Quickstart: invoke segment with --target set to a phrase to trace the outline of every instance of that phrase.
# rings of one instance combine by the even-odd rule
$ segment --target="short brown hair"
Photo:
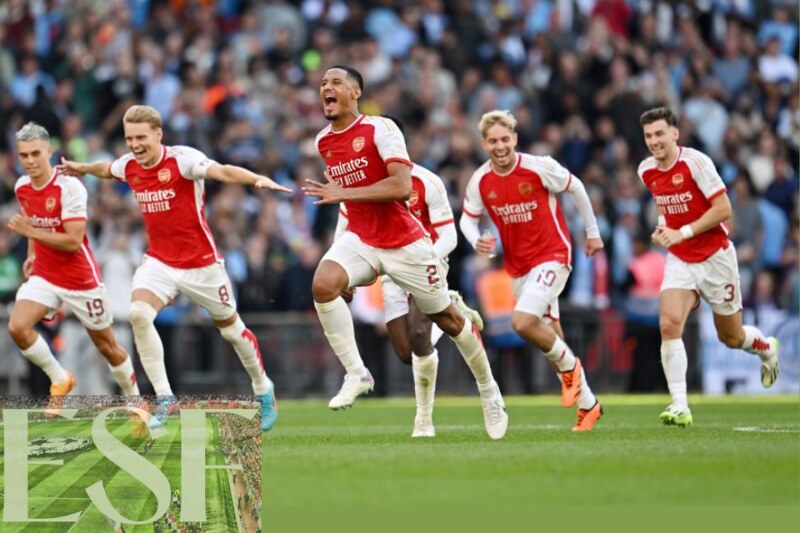
[[[487,130],[495,125],[499,124],[514,132],[518,121],[515,118],[509,111],[503,110],[494,110],[484,114],[481,118],[479,124],[479,129],[483,137],[486,137]]]
[[[653,108],[643,113],[640,117],[640,124],[643,126],[650,124],[659,120],[665,120],[669,126],[678,126],[678,118],[675,112],[666,107],[656,107],[658,108]]]
[[[129,123],[146,123],[150,125],[152,129],[157,129],[162,127],[162,120],[158,111],[150,106],[144,105],[132,105],[125,113],[123,117],[123,121]]]

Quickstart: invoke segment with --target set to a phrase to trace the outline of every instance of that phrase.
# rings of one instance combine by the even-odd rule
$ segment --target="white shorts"
[[[143,289],[153,292],[167,305],[180,293],[185,295],[196,304],[207,310],[213,320],[224,320],[231,317],[236,312],[236,304],[230,280],[222,262],[214,263],[205,267],[190,269],[179,269],[171,267],[152,257],[145,256],[142,265],[136,269],[132,284],[132,290]]]
[[[740,280],[735,248],[731,242],[727,248],[719,250],[703,262],[695,263],[688,263],[669,253],[667,254],[664,278],[661,287],[661,291],[669,289],[684,289],[698,292],[702,298],[708,302],[715,314],[727,316],[739,312],[742,308],[742,297],[740,291]]]
[[[451,304],[447,288],[446,275],[429,238],[424,237],[406,246],[395,249],[379,249],[363,243],[359,237],[350,231],[345,231],[333,244],[321,260],[332,260],[343,267],[349,278],[349,288],[371,283],[377,276],[385,274],[400,288],[412,295],[418,308],[425,314],[439,313]]]
[[[382,275],[381,278],[382,291],[384,307],[384,316],[385,324],[397,318],[407,315],[409,312],[409,292],[401,288],[386,275]],[[440,263],[440,270],[445,280],[449,269],[449,265],[446,260]]]
[[[558,321],[560,317],[558,302],[558,298],[565,286],[570,274],[570,266],[554,261],[550,261],[538,265],[525,275],[521,277],[512,279],[513,289],[517,302],[514,310],[537,316],[544,322]]]
[[[87,329],[96,330],[102,330],[111,326],[113,319],[105,288],[103,285],[87,290],[70,290],[57,286],[38,276],[33,276],[20,286],[16,294],[16,300],[28,300],[36,302],[48,307],[51,311],[45,318],[53,316],[63,303],[80,321]]]

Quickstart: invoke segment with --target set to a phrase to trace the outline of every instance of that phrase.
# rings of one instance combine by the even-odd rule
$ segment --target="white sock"
[[[438,368],[438,353],[435,349],[430,355],[424,356],[418,356],[412,353],[412,371],[414,380],[417,415],[430,418],[432,415],[435,393],[436,380]]]
[[[165,368],[163,345],[153,322],[157,314],[156,310],[147,303],[140,301],[135,301],[131,304],[130,321],[136,347],[143,367],[147,376],[155,390],[157,396],[173,396]]]
[[[680,339],[666,340],[662,341],[661,348],[661,360],[670,393],[672,397],[672,404],[677,408],[688,409],[686,377],[688,365],[686,350],[683,341]]]
[[[577,403],[577,407],[580,409],[587,410],[592,408],[595,404],[597,400],[590,388],[587,381],[584,368],[582,366],[580,375],[581,381],[581,389]]]
[[[443,330],[440,329],[436,323],[433,322],[431,332],[431,345],[434,347],[444,334]]]
[[[463,328],[457,337],[451,337],[456,346],[472,372],[481,393],[494,394],[494,382],[491,370],[485,350],[479,333],[470,321],[465,318],[465,323]]]
[[[37,334],[36,340],[30,347],[20,351],[28,360],[43,370],[53,384],[60,384],[68,381],[68,376],[65,370],[55,358],[50,350],[48,345],[41,335]]]
[[[229,326],[219,329],[222,336],[226,341],[232,345],[244,367],[251,379],[254,394],[259,395],[265,394],[271,390],[272,386],[271,382],[267,377],[263,366],[263,362],[257,339],[251,330],[247,329],[240,317],[237,317],[236,322]]]
[[[749,353],[757,355],[763,360],[765,360],[771,351],[771,346],[762,332],[754,326],[745,325],[743,328],[745,335],[745,339],[741,348]]]
[[[569,371],[575,368],[576,362],[576,358],[570,348],[561,338],[556,335],[556,339],[550,350],[544,353],[545,357],[553,363],[557,367],[560,372]]]
[[[324,303],[313,302],[325,334],[334,352],[348,373],[362,375],[367,371],[357,348],[352,317],[348,306],[340,296],[332,301]]]
[[[131,358],[129,355],[123,362],[116,366],[108,365],[110,371],[116,382],[122,390],[124,396],[137,396],[140,394]]]

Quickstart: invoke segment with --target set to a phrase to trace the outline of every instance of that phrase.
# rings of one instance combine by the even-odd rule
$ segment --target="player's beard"
[[[332,122],[338,119],[340,115],[338,113],[335,113],[331,114],[325,114],[325,118],[330,122]]]

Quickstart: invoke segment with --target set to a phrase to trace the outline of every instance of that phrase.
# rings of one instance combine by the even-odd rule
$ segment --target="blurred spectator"
[[[305,179],[320,179],[323,168],[312,141],[324,123],[318,100],[318,84],[325,67],[342,61],[359,67],[372,88],[362,98],[363,113],[395,112],[408,124],[406,140],[411,158],[443,176],[454,206],[459,207],[467,179],[482,161],[475,124],[480,113],[495,107],[510,108],[518,117],[520,147],[556,156],[587,183],[608,248],[608,262],[585,262],[578,253],[570,287],[572,301],[586,306],[606,297],[609,281],[618,300],[635,234],[654,213],[642,204],[642,189],[634,170],[646,152],[637,118],[645,108],[665,103],[680,113],[681,144],[710,152],[736,203],[732,236],[741,247],[742,273],[774,266],[781,291],[797,282],[792,253],[800,155],[800,121],[797,54],[797,6],[789,2],[624,0],[420,0],[352,0],[188,1],[116,0],[0,1],[0,208],[13,205],[13,132],[31,117],[58,133],[59,152],[91,161],[125,152],[120,116],[132,103],[148,103],[163,112],[165,143],[195,145],[221,163],[238,162],[296,188]],[[235,194],[216,184],[207,184],[209,219],[240,275],[238,284],[243,311],[303,310],[311,305],[301,290],[306,268],[329,244],[337,213],[336,205],[319,208],[301,196],[278,198],[239,187]],[[144,245],[139,215],[128,210],[132,199],[125,183],[100,183],[88,176],[90,237],[107,247],[125,232],[136,250]],[[471,267],[455,255],[450,265],[454,280]],[[748,173],[755,189],[745,200],[738,176]],[[753,242],[755,208],[764,231],[763,243]],[[581,228],[571,223],[578,247]]]
[[[626,279],[623,285],[627,293],[625,304],[625,346],[633,359],[628,392],[651,392],[657,390],[665,390],[665,382],[660,363],[660,354],[661,336],[659,326],[659,305],[660,289],[663,278],[666,261],[663,254],[651,248],[649,231],[639,231],[633,238],[633,256],[630,261]]]

